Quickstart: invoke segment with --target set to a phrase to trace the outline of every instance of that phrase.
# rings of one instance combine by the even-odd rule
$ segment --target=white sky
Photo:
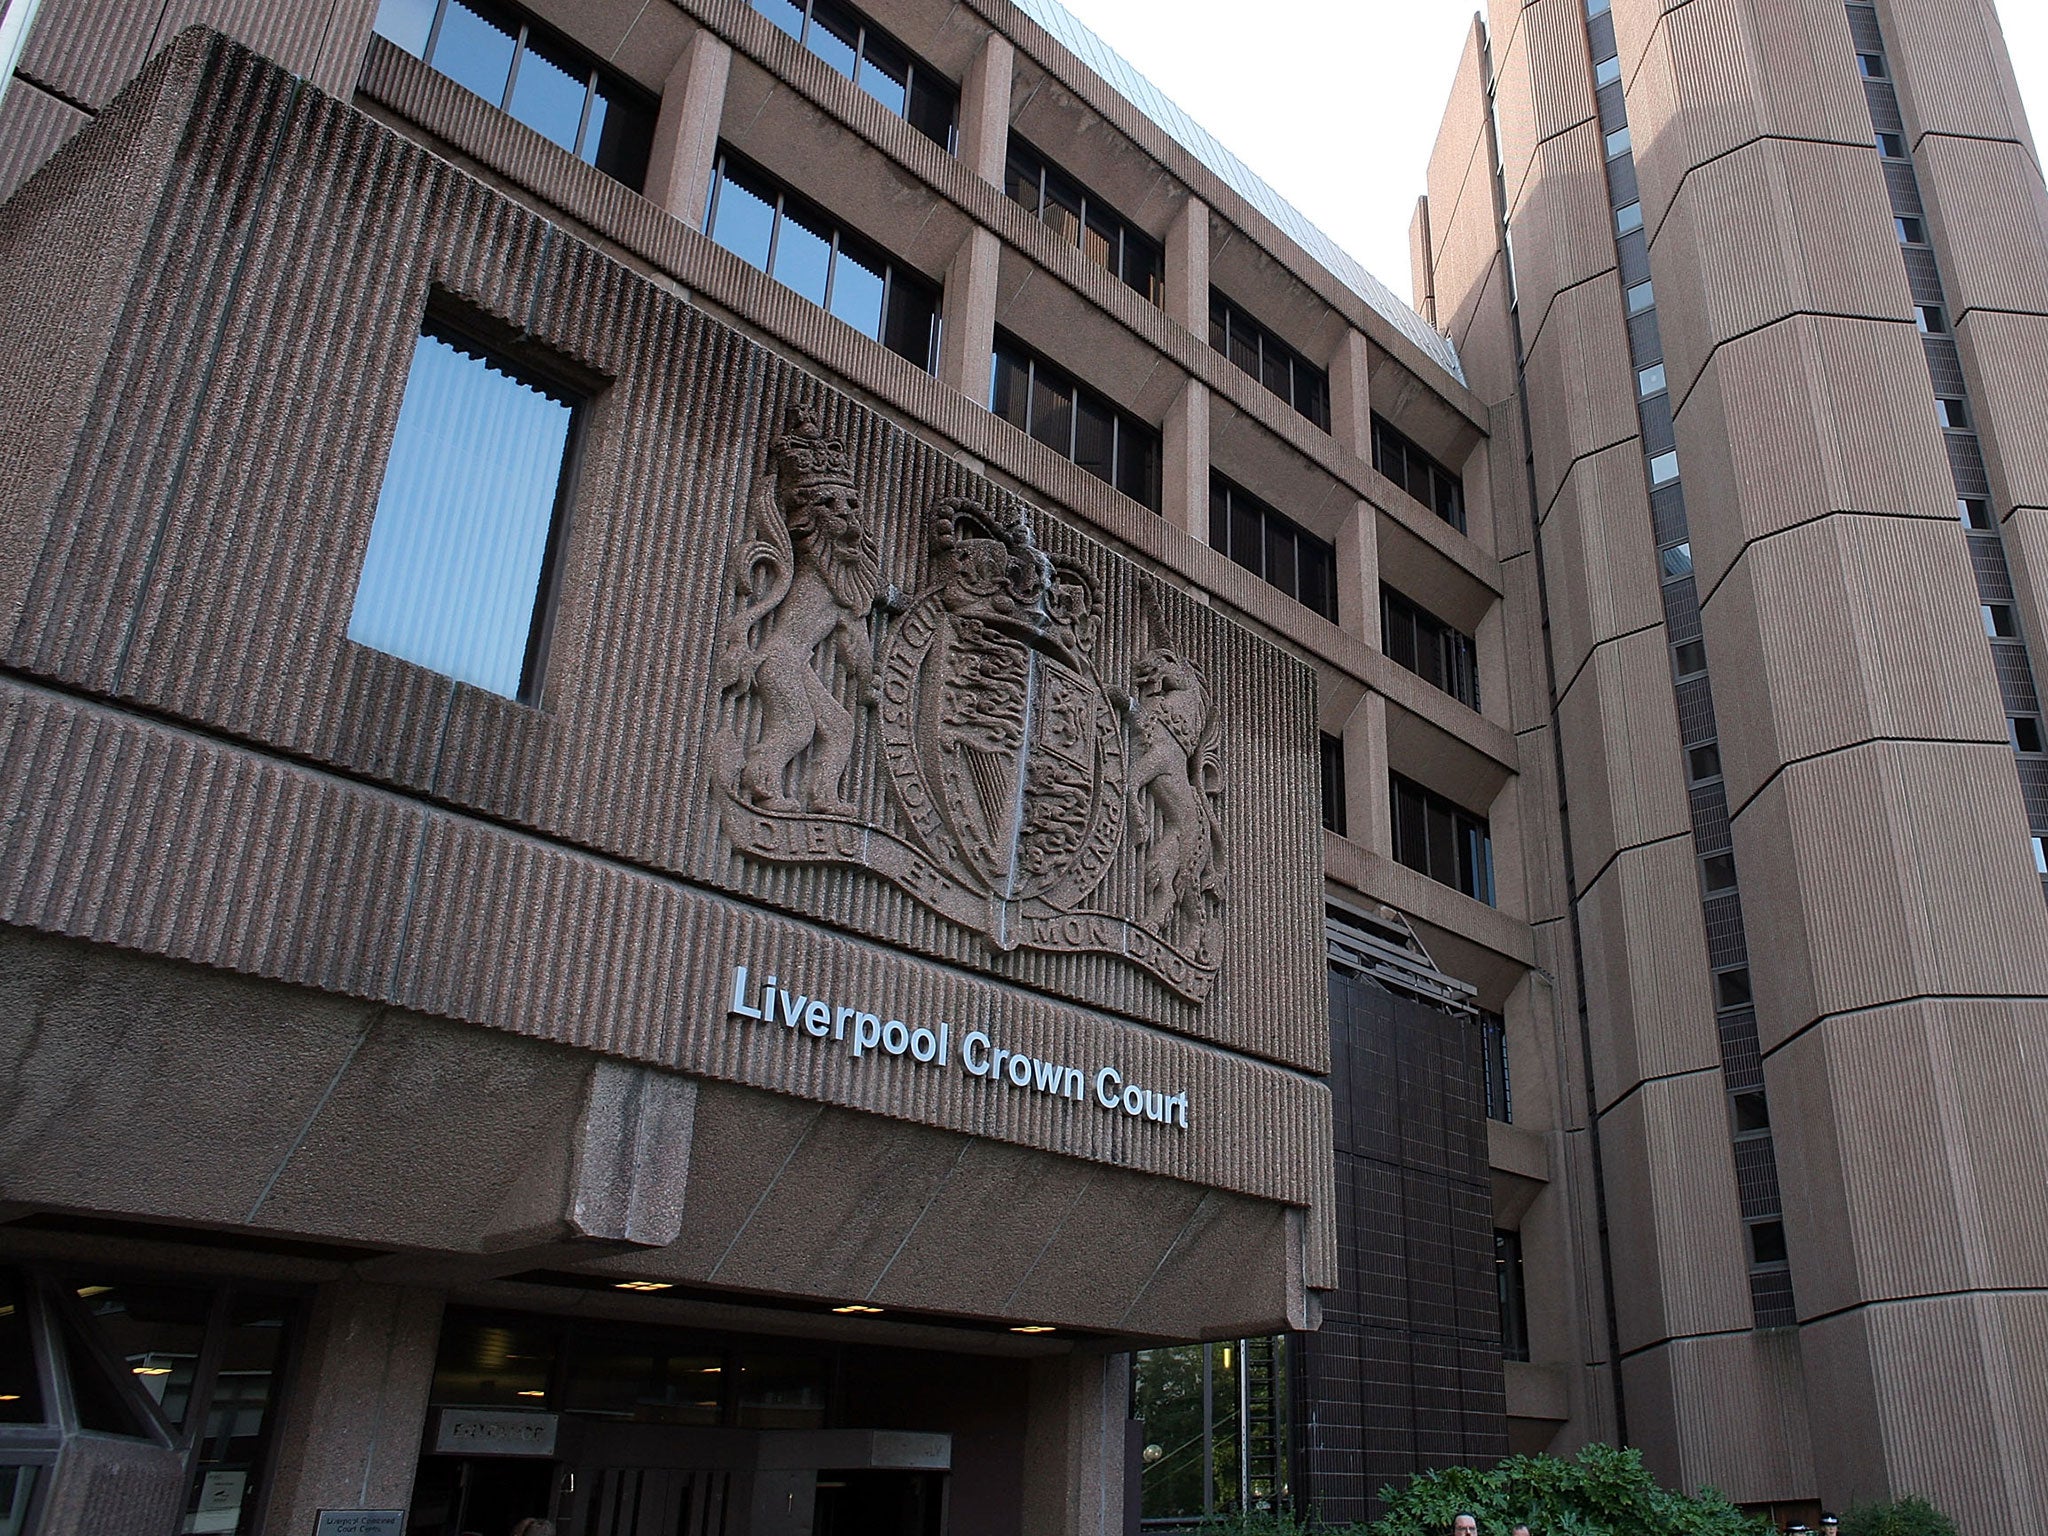
[[[1066,6],[1404,299],[1412,292],[1408,232],[1415,201],[1424,191],[1427,161],[1474,10],[1473,0],[1062,0]],[[2030,118],[2048,118],[2048,5],[2041,0],[1998,0]]]

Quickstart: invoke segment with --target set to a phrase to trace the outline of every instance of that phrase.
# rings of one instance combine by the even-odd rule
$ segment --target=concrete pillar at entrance
[[[1163,423],[1162,513],[1166,521],[1206,544],[1209,532],[1209,482],[1210,394],[1206,385],[1190,378],[1169,410]]]
[[[311,1532],[321,1509],[403,1509],[410,1504],[443,1308],[443,1294],[346,1280],[323,1286],[315,1300],[305,1342],[286,1401],[278,1405],[283,1436],[276,1459],[279,1474],[268,1499],[266,1529],[283,1532]]]
[[[1030,1379],[1022,1526],[1023,1536],[1123,1536],[1125,1525],[1127,1423],[1130,1386],[1130,1357],[1075,1354],[1033,1362]]]
[[[666,79],[645,184],[646,197],[694,228],[701,228],[711,183],[731,60],[731,47],[708,30],[700,29],[687,45]]]
[[[984,407],[989,399],[1001,249],[1000,242],[992,232],[978,225],[970,229],[949,266],[945,279],[940,368],[941,381]]]

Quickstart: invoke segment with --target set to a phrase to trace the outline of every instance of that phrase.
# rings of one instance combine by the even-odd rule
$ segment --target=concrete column
[[[1507,626],[1505,616],[1505,604],[1497,602],[1489,606],[1474,635],[1481,712],[1486,717],[1511,728],[1508,704],[1510,682],[1507,654]]]
[[[1371,463],[1371,409],[1368,342],[1363,333],[1348,327],[1330,364],[1331,434],[1340,447],[1366,463]]]
[[[1004,180],[1015,47],[1001,33],[991,33],[969,68],[961,92],[958,155],[961,164],[991,185],[1001,186]]]
[[[978,225],[971,227],[946,271],[939,374],[941,381],[981,405],[988,405],[1001,252],[1000,242],[992,232]]]
[[[1391,860],[1394,853],[1390,791],[1386,706],[1385,697],[1370,690],[1348,721],[1344,733],[1346,765],[1346,814],[1349,840]]]
[[[280,1472],[268,1498],[267,1529],[285,1532],[311,1532],[320,1509],[402,1509],[409,1505],[433,1371],[444,1300],[442,1293],[344,1280],[323,1286],[315,1299],[305,1343],[287,1399],[277,1405],[284,1436],[276,1461]]]
[[[711,184],[731,61],[731,47],[707,29],[699,29],[687,44],[664,83],[645,187],[645,196],[692,227],[701,229]]]
[[[1190,378],[1169,410],[1162,425],[1162,513],[1166,521],[1206,544],[1209,530],[1209,455],[1210,395],[1207,386]]]
[[[1169,317],[1199,335],[1207,337],[1210,284],[1210,236],[1209,209],[1205,203],[1189,197],[1169,230],[1166,246],[1165,311]]]
[[[1438,324],[1434,280],[1432,242],[1427,195],[1418,198],[1410,229],[1412,289],[1415,310],[1433,327]]]
[[[1129,1356],[1076,1354],[1033,1362],[1030,1375],[1022,1536],[1124,1536],[1125,1462],[1130,1379]]]
[[[1368,502],[1356,501],[1336,539],[1336,567],[1339,626],[1377,651],[1382,648],[1383,634],[1379,608],[1379,572],[1377,554],[1377,510]]]

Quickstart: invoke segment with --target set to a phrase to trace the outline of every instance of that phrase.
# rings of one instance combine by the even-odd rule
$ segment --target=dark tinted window
[[[1334,548],[1228,478],[1212,472],[1210,542],[1214,548],[1281,591],[1334,622],[1337,617]]]
[[[752,0],[753,7],[946,151],[954,150],[958,107],[957,89],[947,80],[855,10],[834,0]]]
[[[44,1421],[44,1407],[39,1375],[32,1347],[25,1284],[13,1273],[0,1270],[0,1424],[36,1424]]]
[[[380,34],[570,152],[636,190],[643,185],[656,114],[653,99],[625,77],[604,66],[566,38],[514,8],[487,0],[383,0],[374,28]]]
[[[1387,587],[1382,586],[1383,642],[1388,658],[1476,710],[1480,706],[1474,640]]]
[[[1323,734],[1319,738],[1321,781],[1322,824],[1325,828],[1340,835],[1347,835],[1346,788],[1343,743],[1338,736]]]
[[[1160,442],[1158,433],[1006,334],[998,333],[992,362],[989,410],[1155,512],[1160,506]]]
[[[1461,479],[1420,449],[1383,418],[1375,413],[1372,419],[1374,467],[1449,524],[1461,531],[1465,530],[1465,513]]]
[[[727,150],[717,160],[705,226],[715,241],[853,327],[929,372],[935,365],[938,306],[938,287],[900,264],[884,250],[844,227],[760,168]]]
[[[1040,152],[1013,134],[1009,141],[1004,187],[1010,197],[1053,230],[1061,241],[1077,246],[1090,261],[1102,267],[1156,305],[1163,302],[1163,252],[1159,245],[1126,220],[1113,206],[1054,167]]]
[[[1518,1232],[1496,1230],[1494,1234],[1497,1284],[1503,1359],[1526,1362],[1530,1357],[1522,1249]]]
[[[1212,347],[1319,428],[1329,430],[1327,374],[1220,293],[1212,289],[1210,312],[1210,339]]]
[[[1399,774],[1392,774],[1396,860],[1476,899],[1492,905],[1494,897],[1491,866],[1490,835],[1487,821]]]

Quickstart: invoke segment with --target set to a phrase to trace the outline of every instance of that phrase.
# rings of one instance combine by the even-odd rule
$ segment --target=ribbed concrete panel
[[[1955,526],[1954,485],[1931,404],[1917,333],[1905,323],[1798,317],[1721,346],[1675,421],[1699,589],[1709,597],[1747,543],[1840,510],[1925,518]]]
[[[1716,1337],[1681,1339],[1630,1358],[1623,1367],[1631,1444],[1641,1447],[1659,1481],[1670,1487],[1712,1487],[1736,1502],[1793,1501],[1810,1497],[1815,1475],[1799,1337],[1786,1329]]]
[[[1878,0],[1877,9],[1887,45],[1887,57],[1909,129],[1915,138],[1928,133],[2010,140],[2031,146],[2031,137],[1994,0]]]
[[[1576,876],[1584,891],[1620,850],[1687,834],[1691,826],[1679,750],[1679,735],[1664,634],[1661,628],[1624,637],[1598,650],[1560,703],[1558,714],[1572,816]]]
[[[1493,512],[1495,523],[1493,546],[1496,558],[1503,561],[1533,548],[1531,511],[1527,503],[1526,441],[1518,399],[1508,399],[1494,405],[1490,413],[1490,432],[1485,448],[1490,483],[1494,487]],[[1512,345],[1509,337],[1508,353],[1512,359]]]
[[[1490,401],[1497,431],[1504,417],[1513,417],[1512,426],[1505,428],[1510,449],[1522,441],[1519,406],[1514,397],[1520,380],[1507,297],[1506,262],[1497,256],[1487,270],[1476,300],[1465,305],[1457,317],[1458,326],[1452,334],[1475,394]],[[1482,544],[1489,532],[1507,536],[1506,547],[1496,543],[1492,551],[1498,559],[1527,545],[1526,474],[1521,462],[1504,458],[1500,437],[1493,437],[1469,463],[1465,475],[1468,516],[1478,516],[1479,496],[1485,492],[1497,518],[1492,529],[1478,523],[1468,524],[1472,538]],[[1503,473],[1513,476],[1506,480],[1494,478]]]
[[[1639,444],[1630,442],[1576,462],[1550,507],[1544,526],[1544,555],[1550,594],[1551,646],[1560,686],[1569,689],[1595,648],[1621,636],[1664,624],[1657,557]]]
[[[186,27],[203,26],[223,33],[330,92],[346,95],[352,86],[377,8],[375,0],[305,0],[283,7],[266,0],[166,0],[152,47],[161,49]]]
[[[1959,317],[1978,307],[2048,314],[2048,190],[2025,145],[1936,135],[1920,141],[1916,159],[1918,180],[1940,257],[1951,313]]]
[[[1531,99],[1538,142],[1546,141],[1594,117],[1596,110],[1591,81],[1591,65],[1587,50],[1582,0],[1534,0],[1524,8],[1520,43],[1525,50],[1532,83]]]
[[[19,69],[33,79],[90,108],[103,107],[116,91],[138,72],[145,61],[166,0],[49,0],[40,6],[25,44]]]
[[[1806,1327],[1809,1390],[1828,1407],[1833,1434],[1817,1439],[1816,1454],[1822,1488],[1835,1503],[1919,1493],[1951,1516],[1964,1531],[1997,1531],[2030,1521],[2037,1489],[2048,1484],[2048,1295],[1997,1293],[1880,1304]],[[1925,1410],[1930,1399],[1943,1405],[1937,1414]]]
[[[1518,301],[1526,341],[1532,345],[1544,330],[1553,298],[1561,291],[1615,267],[1615,254],[1603,139],[1598,121],[1591,119],[1541,143],[1518,205],[1510,210]]]
[[[1616,0],[1613,11],[1622,57],[1631,131],[1648,229],[1657,235],[1666,212],[1693,171],[1758,138],[1824,141],[1870,149],[1869,113],[1860,88],[1845,13],[1833,0],[1686,0],[1663,14],[1654,0]]]
[[[1825,1019],[1774,1055],[1767,1069],[1801,1311],[1822,1316],[1858,1303],[1981,1289],[2036,1288],[2048,1280],[2048,1188],[2012,1171],[2039,1166],[2048,1155],[2048,1120],[2039,1107],[2038,1041],[2048,1022],[2048,1002],[1946,1000],[1903,1004]]]
[[[1738,809],[1782,766],[1864,741],[1882,739],[2005,742],[2005,718],[1986,652],[1967,552],[1960,529],[1930,519],[1836,515],[1800,525],[1749,546],[1703,608],[1703,626],[1717,674],[1742,679],[1742,686],[1717,690],[1722,762],[1730,804]]]
[[[2048,636],[2048,508],[2030,507],[2013,511],[2004,523],[2005,547],[2020,610],[2023,633],[2031,637]]]
[[[1602,1134],[1620,1345],[1625,1353],[1677,1336],[1751,1329],[1754,1319],[1747,1278],[1747,1241],[1741,1224],[1729,1144],[1726,1099],[1718,1071],[1651,1082],[1602,1117]]]
[[[1491,210],[1494,202],[1490,153],[1491,128],[1481,39],[1475,28],[1464,40],[1450,94],[1426,170],[1425,185],[1429,203],[1431,246],[1441,243],[1439,224],[1476,209]]]
[[[1304,1206],[1321,1203],[1317,1148],[1329,1147],[1329,1096],[1318,1081],[1021,995],[998,1015],[979,980],[691,891],[686,887],[220,743],[16,685],[5,688],[0,782],[10,786],[0,921],[379,1001],[703,1076],[1025,1145],[1156,1172],[1213,1170],[1214,1185]],[[1127,1080],[1189,1094],[1187,1134],[1079,1102],[877,1053],[855,1059],[843,1041],[815,1041],[792,1027],[724,1016],[739,963],[793,991],[953,1030],[952,1051],[977,1023],[1008,1047],[1085,1066],[1116,1064]]]
[[[1998,744],[1879,742],[1786,766],[1733,821],[1734,848],[1741,873],[1761,1042],[1767,1053],[1820,1016],[1927,995],[2022,996],[2048,993],[2048,910],[2041,901],[2009,746]]]
[[[1433,206],[1431,233],[1439,322],[1450,336],[1463,336],[1485,317],[1498,329],[1502,322],[1492,316],[1497,307],[1504,316],[1504,306],[1482,303],[1482,294],[1499,263],[1500,237],[1489,175],[1482,182],[1469,184],[1453,210]],[[1502,387],[1496,366],[1495,389]]]
[[[2003,513],[2018,507],[2048,507],[2048,445],[2040,426],[2048,417],[2048,315],[1972,310],[1955,327],[1977,429],[1998,509]]]
[[[1636,437],[1638,428],[1631,370],[1616,361],[1628,358],[1627,335],[1618,280],[1610,273],[1561,293],[1552,303],[1543,336],[1528,340],[1527,383],[1539,506],[1547,509],[1572,465],[1581,458]]]
[[[1648,1080],[1679,1073],[1719,1071],[1721,1056],[1713,1011],[1695,845],[1691,837],[1682,836],[1620,853],[1580,902],[1588,1008],[1595,1053],[1594,1070],[1598,1105],[1604,1110]]]
[[[1541,647],[1543,635],[1542,614],[1535,554],[1519,555],[1501,565],[1505,590],[1506,655],[1511,728],[1519,734],[1547,724],[1550,718],[1548,672]]]
[[[1768,139],[1733,151],[1690,173],[1650,247],[1673,401],[1683,410],[1688,392],[1717,347],[1794,315],[1839,315],[1909,321],[1913,315],[1879,160],[1872,149]]]
[[[1561,841],[1552,808],[1558,804],[1557,778],[1549,725],[1526,732],[1517,738],[1521,770],[1518,781],[1524,812],[1520,820],[1526,900],[1525,909],[1532,924],[1559,919],[1565,911],[1566,893]]]
[[[0,106],[0,203],[10,198],[23,182],[89,120],[88,116],[23,79],[11,83],[4,101]]]
[[[1544,135],[1544,128],[1537,123],[1534,89],[1520,7],[1515,6],[1516,20],[1511,32],[1496,25],[1490,32],[1491,61],[1494,72],[1494,120],[1498,126],[1502,185],[1509,203],[1519,198],[1533,163],[1537,145]],[[1552,124],[1549,132],[1568,125]]]

